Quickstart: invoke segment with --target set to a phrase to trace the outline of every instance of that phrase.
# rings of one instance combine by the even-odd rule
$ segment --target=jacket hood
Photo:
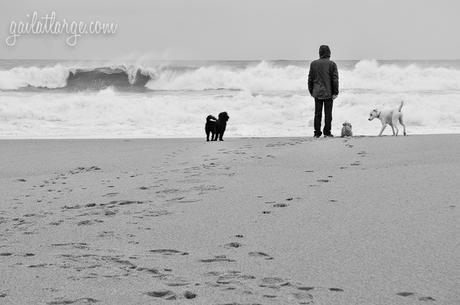
[[[321,45],[319,49],[319,52],[320,58],[330,58],[331,54],[330,48],[326,45]]]

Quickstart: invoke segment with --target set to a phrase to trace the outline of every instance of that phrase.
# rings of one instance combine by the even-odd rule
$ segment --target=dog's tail
[[[401,101],[400,105],[398,109],[398,112],[401,112],[402,108],[404,104],[404,101]]]

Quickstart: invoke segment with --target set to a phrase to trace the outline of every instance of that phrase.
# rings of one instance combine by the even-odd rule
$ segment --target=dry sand
[[[141,140],[70,140],[0,141],[0,304],[259,304],[450,304],[460,304],[460,220],[460,135],[397,137],[367,137],[347,139],[273,138],[229,139],[221,143],[206,143],[201,139]]]

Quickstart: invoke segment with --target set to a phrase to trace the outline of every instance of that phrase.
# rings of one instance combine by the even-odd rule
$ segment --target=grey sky
[[[154,59],[307,59],[316,58],[319,44],[330,44],[334,59],[460,59],[460,40],[457,36],[460,28],[460,0],[284,0],[117,0],[84,0],[74,1],[52,0],[2,0],[0,7],[0,59],[24,58],[67,59],[108,59],[144,57]],[[111,36],[83,36],[75,48],[65,45],[66,35],[55,37],[49,36],[19,37],[15,47],[8,47],[5,43],[11,20],[26,21],[26,15],[36,10],[41,16],[55,10],[59,19],[93,21],[112,21],[119,24],[118,34]]]

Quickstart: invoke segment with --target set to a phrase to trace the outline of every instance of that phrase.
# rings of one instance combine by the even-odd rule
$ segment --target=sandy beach
[[[73,140],[2,140],[0,144],[0,304],[203,304],[360,304],[365,305],[382,304],[460,304],[460,201],[460,135],[424,135],[404,137],[359,137],[347,139],[277,138],[227,138],[225,142],[206,143],[203,139]]]

